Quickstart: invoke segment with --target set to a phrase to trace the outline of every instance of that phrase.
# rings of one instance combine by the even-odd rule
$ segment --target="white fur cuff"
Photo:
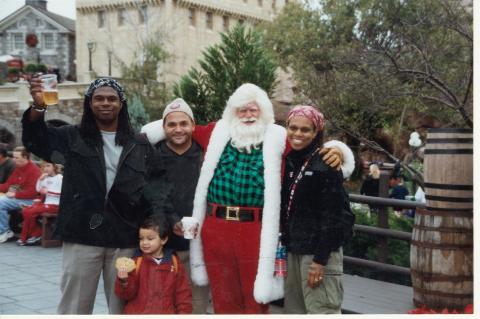
[[[141,133],[146,133],[148,139],[151,145],[154,145],[161,141],[165,139],[165,132],[163,126],[163,120],[159,120],[148,123],[141,128]]]
[[[284,279],[281,277],[276,277],[272,274],[257,274],[257,276],[254,285],[254,298],[258,303],[265,304],[269,303],[269,302],[283,298],[284,294]]]
[[[355,161],[353,153],[349,147],[345,144],[341,142],[336,140],[332,140],[325,143],[324,142],[324,147],[330,148],[333,147],[337,148],[341,150],[343,155],[343,164],[341,167],[344,179],[349,178],[355,168]]]
[[[206,286],[209,282],[205,264],[203,260],[203,250],[200,237],[190,241],[190,263],[192,280],[195,285],[200,286]]]

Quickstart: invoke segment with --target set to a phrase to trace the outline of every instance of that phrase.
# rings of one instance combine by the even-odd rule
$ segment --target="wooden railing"
[[[380,197],[376,197],[353,194],[349,195],[351,202],[356,203],[374,205],[378,208],[378,222],[376,227],[356,224],[354,228],[356,233],[364,233],[372,235],[378,238],[377,250],[378,254],[378,260],[374,261],[350,256],[344,256],[344,262],[353,265],[370,268],[375,270],[382,274],[387,273],[391,273],[410,276],[410,268],[389,264],[387,263],[388,251],[388,239],[396,239],[410,242],[411,238],[411,233],[407,232],[389,229],[388,220],[388,207],[396,207],[404,209],[424,208],[425,204],[413,201],[392,199],[388,198],[388,186],[389,172],[382,170],[379,183],[379,193]]]

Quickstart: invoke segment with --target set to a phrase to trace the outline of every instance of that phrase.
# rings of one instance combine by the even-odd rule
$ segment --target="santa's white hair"
[[[265,132],[267,125],[274,123],[273,106],[266,92],[256,85],[249,83],[245,83],[238,88],[230,97],[223,113],[222,117],[229,125],[232,145],[239,150],[250,153],[251,148],[257,148],[263,141]],[[259,117],[254,124],[246,125],[242,122],[252,120],[253,119],[240,119],[236,113],[237,109],[243,107],[252,102],[256,103],[260,110]]]

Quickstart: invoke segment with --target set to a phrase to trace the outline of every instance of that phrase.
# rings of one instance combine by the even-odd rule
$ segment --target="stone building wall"
[[[21,144],[21,135],[22,131],[21,124],[21,118],[23,113],[30,105],[32,101],[28,89],[28,84],[25,82],[20,82],[14,85],[8,85],[0,86],[0,129],[14,135],[14,141],[0,141],[8,143],[13,147]],[[59,84],[59,93],[60,101],[58,105],[50,106],[46,114],[45,120],[54,124],[79,124],[83,113],[83,98],[82,94],[88,84],[69,83]],[[5,134],[0,134],[1,137]]]
[[[128,64],[133,60],[144,42],[149,39],[160,40],[164,43],[165,49],[170,55],[169,61],[160,67],[160,80],[168,84],[176,81],[189,70],[191,66],[196,66],[203,50],[207,47],[219,42],[220,38],[219,33],[226,31],[240,21],[250,26],[262,21],[271,20],[274,16],[285,4],[286,0],[221,0],[154,0],[150,1],[132,0],[77,0],[76,5],[77,11],[76,26],[77,80],[82,81],[89,81],[89,54],[87,43],[94,43],[95,47],[92,53],[92,69],[96,75],[108,75],[108,52],[112,51],[112,77],[120,77],[120,69],[118,61],[122,61]],[[121,10],[125,18],[123,24],[118,23]],[[141,21],[140,12],[146,12],[144,22]],[[104,18],[103,26],[99,21],[101,14]],[[209,22],[209,16],[213,19]]]
[[[75,66],[74,62],[75,56],[74,50],[75,36],[75,32],[69,30],[50,17],[46,15],[48,12],[44,13],[30,6],[25,6],[20,9],[14,14],[0,21],[0,55],[11,55],[21,57],[25,64],[32,63],[41,63],[59,68],[60,74],[64,77],[68,76],[75,77]],[[26,36],[30,34],[36,34],[38,41],[38,45],[34,48],[28,47],[25,42]],[[44,36],[49,36],[53,35],[52,48],[46,47]],[[18,43],[16,48],[14,40],[15,36],[20,36],[22,41]]]

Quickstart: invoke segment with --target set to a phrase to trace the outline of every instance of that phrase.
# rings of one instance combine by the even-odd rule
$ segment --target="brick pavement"
[[[55,314],[60,297],[61,255],[61,248],[43,248],[39,246],[28,246],[18,247],[13,240],[0,245],[0,317],[3,315],[10,315]],[[101,281],[98,288],[96,302],[94,306],[93,314],[108,314],[108,310],[103,289],[103,282]]]
[[[56,308],[60,299],[61,253],[61,247],[51,248],[43,248],[39,246],[26,246],[18,247],[13,240],[0,245],[0,318],[4,315],[11,315],[56,314]],[[109,314],[103,289],[103,282],[100,278],[93,314]],[[281,308],[271,304],[270,308],[271,314],[281,314]],[[209,307],[209,314],[213,310]]]

